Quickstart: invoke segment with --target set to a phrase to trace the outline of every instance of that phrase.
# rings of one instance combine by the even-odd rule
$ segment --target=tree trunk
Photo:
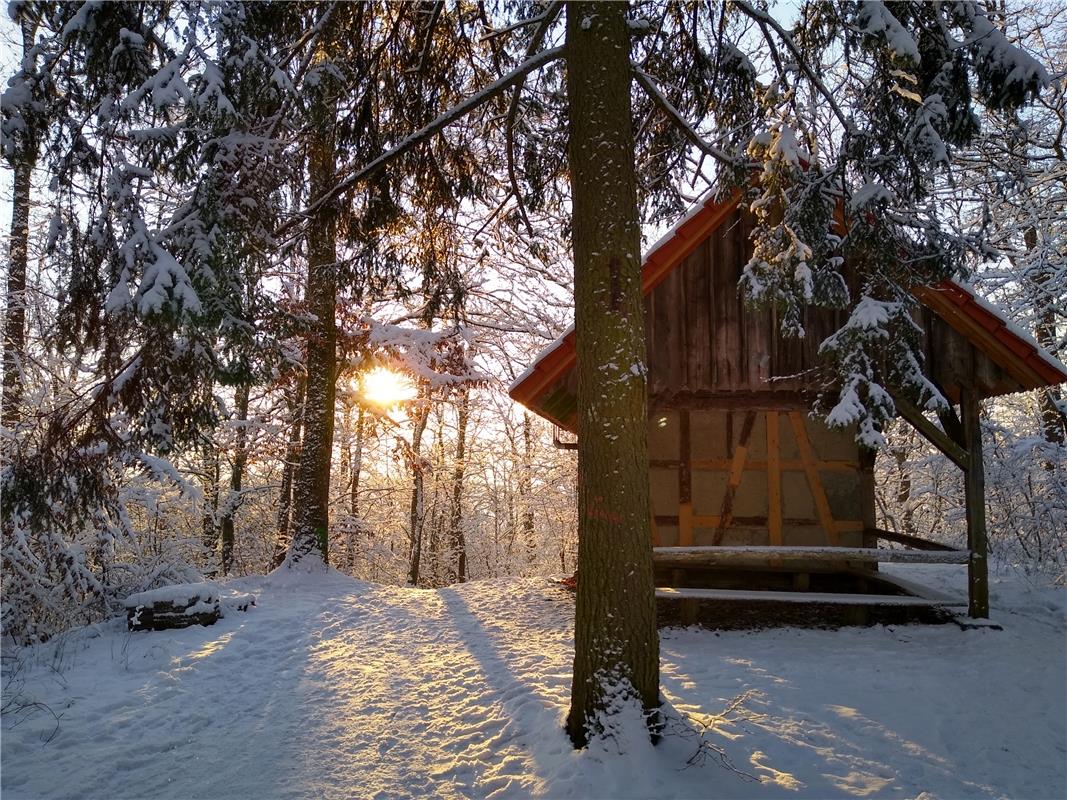
[[[532,565],[536,557],[536,548],[534,538],[534,517],[532,491],[532,422],[530,412],[524,412],[523,419],[523,437],[522,472],[519,483],[520,505],[521,505],[523,538],[526,550],[527,565]]]
[[[423,521],[424,515],[424,479],[421,461],[421,439],[426,427],[429,413],[429,387],[425,385],[419,393],[413,428],[410,457],[413,480],[409,514],[409,534],[410,556],[409,583],[413,586],[419,586]]]
[[[1059,386],[1053,386],[1038,390],[1038,401],[1044,437],[1050,443],[1063,445],[1067,439],[1067,418],[1058,408],[1062,398]],[[1037,342],[1052,353],[1056,352],[1056,314],[1045,292],[1038,290],[1036,294],[1036,321],[1034,333]],[[1028,253],[1032,254],[1038,246],[1038,233],[1034,227],[1028,227],[1024,234],[1024,242]],[[1048,272],[1038,278],[1039,289],[1054,277]],[[1051,471],[1056,468],[1054,464],[1046,462],[1045,468]]]
[[[466,434],[469,416],[469,388],[463,388],[458,409],[456,452],[452,486],[451,513],[448,539],[452,555],[450,559],[448,580],[453,583],[466,581],[467,563],[465,536],[463,529],[463,516],[462,512],[466,449]]]
[[[202,523],[202,543],[212,562],[219,546],[218,529],[219,481],[219,465],[218,452],[215,443],[209,440],[204,443],[203,458],[205,480],[204,509]]]
[[[11,214],[3,351],[2,409],[0,413],[0,426],[12,432],[21,419],[20,410],[22,398],[22,369],[25,353],[25,300],[28,251],[31,181],[37,157],[36,147],[27,147],[13,163],[13,190]],[[25,16],[21,21],[22,50],[24,58],[32,48],[36,25]]]
[[[334,424],[336,380],[336,216],[334,203],[327,203],[314,213],[308,228],[308,271],[306,303],[315,320],[308,335],[306,396],[303,419],[303,439],[294,487],[294,522],[289,554],[291,564],[313,557],[328,565],[329,496]],[[312,198],[320,197],[333,188],[336,178],[335,111],[333,101],[335,79],[322,69],[322,78],[311,94],[312,133],[309,145],[309,193]],[[326,46],[321,44],[315,58],[320,63],[326,61]],[[330,38],[325,32],[322,40]]]
[[[567,6],[567,83],[570,108],[570,167],[572,195],[579,434],[579,575],[575,614],[575,658],[568,732],[575,746],[585,746],[590,734],[600,730],[618,701],[637,700],[653,725],[658,715],[658,651],[651,549],[647,444],[647,402],[643,306],[640,278],[640,235],[637,211],[631,102],[630,36],[626,19],[627,5],[619,3],[570,2]]]
[[[272,568],[276,568],[282,564],[288,549],[290,538],[292,498],[293,494],[293,478],[296,465],[300,456],[302,429],[301,423],[304,403],[304,377],[296,377],[295,382],[295,391],[290,407],[291,421],[290,434],[282,469],[280,494],[278,503],[277,532]]]
[[[428,495],[432,499],[428,512],[424,515],[423,530],[429,529],[427,556],[423,562],[422,577],[423,583],[432,589],[442,585],[442,566],[444,561],[445,539],[446,510],[442,506],[442,488],[444,472],[444,423],[439,407],[435,416],[436,422],[430,456],[432,465],[432,485]]]
[[[348,574],[353,574],[355,565],[357,545],[356,538],[364,534],[364,528],[359,517],[359,506],[358,493],[362,468],[362,455],[364,431],[364,410],[362,406],[357,406],[355,429],[348,457],[349,477],[348,487],[349,493],[349,513],[351,520],[351,525],[347,535],[345,561]]]
[[[235,512],[239,504],[244,472],[247,461],[247,426],[250,386],[246,384],[240,384],[235,391],[235,407],[238,426],[235,436],[235,449],[230,476],[230,491],[224,510],[220,525],[221,551],[221,565],[223,575],[228,575],[232,571],[235,534],[234,525]]]
[[[355,438],[353,452],[350,458],[350,489],[349,512],[352,517],[358,519],[359,515],[359,501],[358,494],[360,483],[362,467],[362,456],[365,424],[364,409],[360,406],[357,411]]]

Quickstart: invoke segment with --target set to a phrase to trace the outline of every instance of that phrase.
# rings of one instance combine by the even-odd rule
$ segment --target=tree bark
[[[203,451],[205,483],[204,508],[202,522],[202,544],[213,561],[219,545],[217,512],[219,503],[219,462],[217,449],[213,441],[207,440],[204,445]]]
[[[230,492],[226,502],[220,525],[221,555],[222,575],[229,575],[233,567],[233,553],[235,537],[235,527],[234,523],[235,513],[240,501],[244,472],[247,461],[247,425],[250,387],[247,383],[238,385],[235,394],[235,407],[238,426],[235,435],[235,449],[230,475]]]
[[[22,369],[25,353],[25,300],[28,251],[31,181],[37,158],[37,147],[27,145],[13,163],[13,190],[11,214],[3,351],[2,409],[0,409],[0,426],[12,432],[21,418],[20,409],[22,398]],[[36,26],[26,15],[21,21],[22,51],[24,58],[32,48]]]
[[[1067,417],[1060,411],[1059,404],[1063,398],[1057,385],[1038,390],[1038,400],[1044,438],[1050,443],[1063,445],[1067,439]],[[1052,352],[1056,352],[1056,315],[1045,292],[1035,291],[1036,321],[1034,333],[1036,341],[1043,347]],[[1028,254],[1033,254],[1038,245],[1038,231],[1033,227],[1028,227],[1024,233],[1024,241]],[[1040,289],[1052,279],[1052,274],[1044,273],[1037,281]],[[1047,461],[1044,467],[1051,471],[1056,467]]]
[[[418,587],[420,577],[423,521],[424,517],[424,478],[421,460],[421,440],[427,424],[429,412],[429,387],[425,385],[419,393],[413,428],[410,457],[413,481],[409,513],[409,537],[410,553],[409,584]]]
[[[359,500],[358,495],[362,469],[362,458],[365,422],[364,410],[361,405],[357,410],[356,426],[354,448],[350,457],[349,512],[352,517],[358,519],[359,515]]]
[[[575,746],[583,747],[621,701],[637,700],[653,725],[658,717],[658,638],[656,626],[650,528],[647,444],[647,406],[643,306],[640,278],[640,235],[637,209],[631,101],[630,36],[626,19],[627,5],[616,3],[568,2],[566,40],[570,113],[569,155],[572,193],[579,434],[579,576],[575,615],[575,658],[568,732]]]
[[[290,538],[292,500],[293,496],[293,478],[296,465],[300,456],[300,449],[302,434],[302,421],[304,398],[304,377],[296,377],[295,388],[290,405],[291,423],[285,458],[282,466],[281,487],[279,496],[277,522],[277,534],[272,568],[276,568],[282,564],[288,549]]]
[[[455,461],[453,476],[450,521],[448,538],[451,554],[448,579],[453,583],[466,581],[467,563],[465,536],[463,529],[463,495],[465,472],[466,446],[466,434],[469,416],[469,388],[464,388],[461,394],[457,418],[457,435]]]
[[[294,487],[294,524],[288,559],[292,565],[311,557],[329,564],[329,498],[336,390],[336,331],[335,314],[337,287],[336,224],[335,204],[326,203],[316,209],[308,227],[308,273],[306,299],[308,309],[316,318],[307,340],[307,366],[306,395],[303,419],[303,439]],[[323,69],[322,76],[311,97],[312,132],[308,149],[310,197],[321,197],[332,189],[336,179],[335,109],[332,101],[335,80]],[[326,60],[326,45],[321,45],[315,57],[320,63]],[[331,38],[324,32],[322,41]]]
[[[362,458],[365,427],[365,412],[363,406],[357,406],[356,426],[352,451],[349,456],[349,511],[353,528],[349,532],[346,547],[346,564],[349,575],[353,573],[355,565],[355,558],[357,547],[356,537],[366,535],[370,537],[372,533],[363,525],[359,515],[359,491],[362,469]]]
[[[529,412],[524,412],[523,419],[523,436],[522,471],[519,482],[519,489],[522,519],[523,538],[526,550],[527,565],[532,565],[536,557],[536,547],[534,539],[534,516],[532,492],[532,420]]]

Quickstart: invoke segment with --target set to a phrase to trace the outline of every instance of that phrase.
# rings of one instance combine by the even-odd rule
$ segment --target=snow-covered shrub
[[[1034,394],[1025,394],[987,401],[982,422],[986,494],[987,531],[990,557],[994,568],[1012,568],[1042,579],[1061,583],[1067,580],[1067,447],[1043,437]],[[887,430],[888,448],[878,455],[876,481],[876,496],[880,527],[939,541],[962,549],[968,546],[962,472],[900,419]]]

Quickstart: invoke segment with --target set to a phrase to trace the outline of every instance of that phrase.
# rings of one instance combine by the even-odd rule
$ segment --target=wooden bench
[[[785,564],[789,563],[838,562],[967,564],[971,554],[965,550],[911,550],[872,548],[826,547],[812,546],[772,547],[766,546],[690,546],[686,547],[653,547],[653,559],[655,564],[664,566],[693,567],[757,565],[773,562]]]
[[[923,596],[835,593],[827,592],[802,592],[685,588],[656,588],[657,600],[699,600],[755,602],[774,602],[839,605],[921,607],[967,607],[967,600]]]

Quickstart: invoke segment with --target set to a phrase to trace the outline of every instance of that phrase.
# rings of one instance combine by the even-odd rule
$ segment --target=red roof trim
[[[977,297],[969,288],[950,280],[946,280],[937,285],[934,290],[951,301],[973,322],[991,334],[996,341],[1017,357],[1046,385],[1054,385],[1067,381],[1067,368],[1043,351],[1037,343],[1019,334],[999,313]]]

